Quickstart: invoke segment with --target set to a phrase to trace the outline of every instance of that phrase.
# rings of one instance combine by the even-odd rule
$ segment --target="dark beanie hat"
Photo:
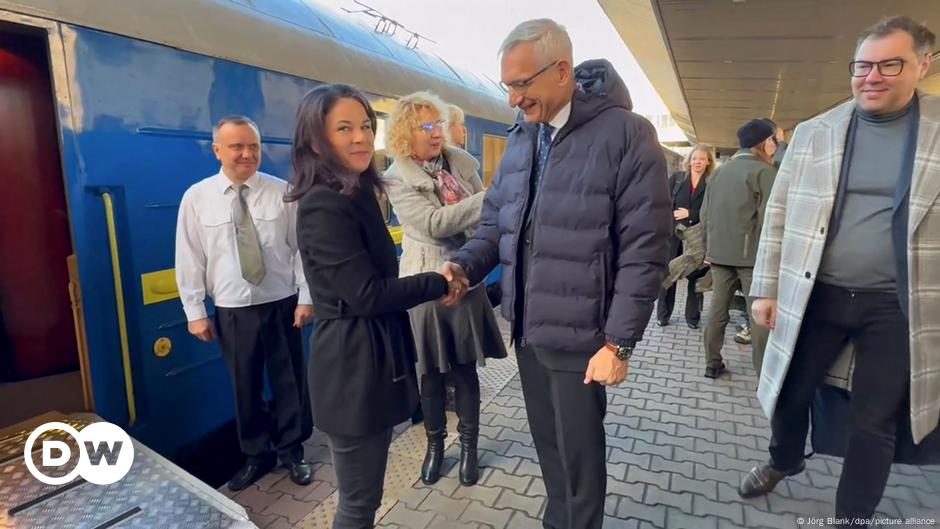
[[[774,128],[766,121],[762,119],[753,119],[748,122],[738,129],[737,134],[741,148],[750,148],[769,138],[775,134]]]

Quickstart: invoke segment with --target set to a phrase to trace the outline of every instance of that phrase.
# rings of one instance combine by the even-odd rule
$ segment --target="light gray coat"
[[[445,205],[436,192],[434,179],[411,159],[396,159],[382,177],[390,201],[403,228],[402,253],[399,272],[402,277],[429,271],[438,271],[443,263],[449,259],[447,240],[457,235],[469,236],[479,223],[484,194],[482,183],[478,173],[479,164],[474,157],[462,149],[446,146],[443,152],[450,166],[451,173],[470,196],[455,205]]]
[[[750,295],[754,297],[776,299],[778,303],[776,326],[769,336],[757,395],[766,414],[772,416],[791,361],[803,317],[818,271],[837,190],[847,133],[854,103],[850,101],[798,126],[780,168],[766,210]],[[919,442],[937,426],[940,415],[940,200],[940,98],[920,94],[920,119],[909,201],[908,250],[911,379],[910,384],[910,414],[914,441]],[[848,350],[830,371],[830,381],[847,382],[852,365]]]

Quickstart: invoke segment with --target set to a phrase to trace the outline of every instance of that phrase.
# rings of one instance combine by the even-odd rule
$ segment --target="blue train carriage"
[[[319,82],[346,82],[367,91],[379,112],[387,112],[396,96],[426,88],[466,110],[470,152],[480,159],[485,180],[491,179],[504,148],[506,128],[515,118],[495,83],[404,45],[299,0],[0,0],[0,78],[3,84],[0,124],[4,161],[0,169],[7,205],[0,217],[4,234],[0,243],[0,428],[46,411],[92,410],[163,454],[175,458],[181,450],[233,420],[231,385],[217,345],[201,343],[189,335],[174,281],[174,237],[179,199],[191,184],[219,170],[211,149],[211,125],[223,116],[240,112],[258,121],[263,134],[263,171],[287,178],[295,110],[303,94]]]

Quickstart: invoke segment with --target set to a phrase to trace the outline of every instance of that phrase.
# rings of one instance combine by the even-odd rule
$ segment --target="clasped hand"
[[[450,262],[445,262],[442,266],[439,272],[448,282],[448,294],[439,300],[446,306],[453,306],[460,302],[469,290],[469,279],[460,265]]]

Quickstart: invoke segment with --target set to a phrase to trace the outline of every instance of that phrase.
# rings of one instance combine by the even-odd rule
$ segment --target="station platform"
[[[770,496],[743,501],[735,491],[741,478],[754,464],[765,460],[770,429],[756,398],[757,379],[750,360],[750,348],[732,342],[736,324],[744,320],[733,312],[723,353],[730,372],[716,381],[703,377],[702,330],[691,330],[676,315],[671,325],[661,328],[652,322],[631,363],[628,379],[618,387],[609,388],[606,427],[608,438],[608,492],[604,529],[651,529],[798,528],[821,527],[833,513],[841,459],[819,456],[809,459],[806,472],[783,481]],[[445,476],[431,487],[420,483],[419,472],[425,449],[424,427],[406,424],[397,429],[387,470],[385,497],[377,518],[379,527],[389,529],[540,529],[546,495],[528,425],[513,353],[506,360],[491,360],[480,370],[482,401],[480,450],[481,478],[478,486],[461,487],[455,473],[460,444],[456,444],[456,417],[449,413]],[[306,456],[315,466],[315,482],[305,488],[294,485],[280,469],[238,494],[219,489],[244,507],[252,520],[261,529],[330,529],[336,504],[335,480],[324,436],[316,434],[306,443]],[[903,522],[897,527],[940,527],[940,468],[895,465],[877,514],[888,523]],[[902,524],[910,518],[920,518],[927,523]],[[683,314],[682,302],[678,300],[674,315]]]

